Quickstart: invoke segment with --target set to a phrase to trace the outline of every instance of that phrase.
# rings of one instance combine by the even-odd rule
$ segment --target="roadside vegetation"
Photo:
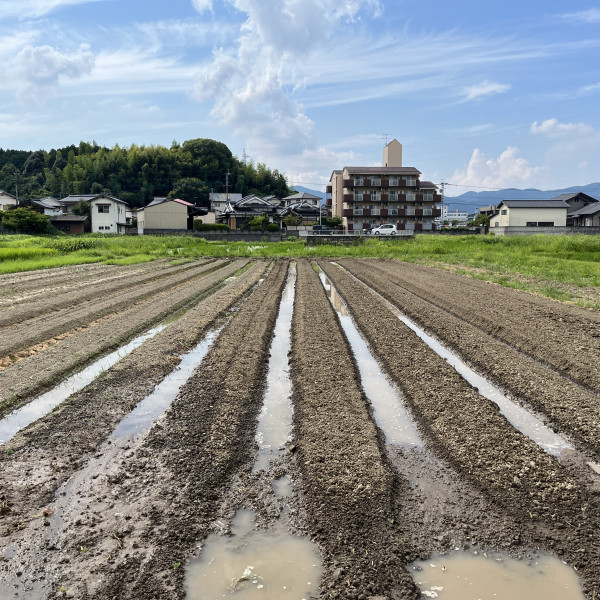
[[[600,236],[546,236],[542,235],[514,237],[478,236],[443,236],[419,235],[412,239],[362,239],[354,245],[328,245],[308,246],[301,240],[250,242],[207,241],[202,238],[187,236],[110,236],[88,234],[83,236],[30,236],[22,235],[0,236],[0,274],[85,263],[131,264],[159,259],[193,260],[202,257],[315,257],[330,258],[353,257],[398,259],[450,270],[507,286],[531,291],[563,301],[572,301],[582,305],[600,308]]]

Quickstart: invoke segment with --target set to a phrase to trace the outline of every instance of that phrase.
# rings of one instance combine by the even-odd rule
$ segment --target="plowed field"
[[[0,455],[0,598],[184,599],[186,567],[211,532],[224,530],[238,508],[252,508],[257,526],[268,530],[277,523],[316,542],[324,566],[319,598],[386,599],[420,598],[410,563],[458,548],[519,558],[546,551],[577,570],[586,599],[600,595],[600,476],[588,463],[600,461],[600,317],[599,313],[429,268],[391,261],[345,259],[335,262],[298,260],[289,362],[292,387],[293,433],[284,453],[262,474],[254,473],[257,421],[265,392],[271,342],[290,261],[209,260],[175,266],[163,261],[130,267],[77,267],[0,277],[0,416],[8,415],[76,371],[160,322],[164,328],[53,410],[25,426],[3,445]],[[319,268],[330,279],[377,362],[406,405],[425,445],[412,449],[387,443],[365,391],[354,353],[320,279]],[[557,457],[545,453],[398,318],[393,309],[406,315],[571,443],[574,449]],[[209,334],[216,336],[206,355],[179,388],[164,415],[151,418],[142,434],[116,439],[114,429],[179,366],[182,358]],[[291,497],[277,498],[268,482],[285,474],[293,481]]]

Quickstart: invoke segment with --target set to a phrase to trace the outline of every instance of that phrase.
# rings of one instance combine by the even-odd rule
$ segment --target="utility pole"
[[[244,165],[246,166],[247,156],[246,151],[244,146],[243,151],[243,155],[242,157]]]
[[[18,187],[18,171],[15,171],[15,179],[16,197],[16,205],[18,208],[19,204]]]
[[[227,172],[226,175],[226,185],[225,183],[226,191],[226,201],[229,202],[229,180],[230,172]]]

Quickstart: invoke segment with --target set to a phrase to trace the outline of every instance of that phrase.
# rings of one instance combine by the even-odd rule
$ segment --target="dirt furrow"
[[[75,394],[49,414],[21,431],[4,446],[0,458],[0,477],[4,508],[0,513],[0,539],[4,548],[18,539],[33,515],[38,515],[52,499],[56,491],[99,447],[117,423],[169,373],[176,367],[182,354],[191,349],[221,314],[241,299],[265,272],[269,263],[261,262],[254,265],[226,286],[188,311],[178,320],[137,349],[80,392]],[[19,568],[13,564],[6,564],[5,576]]]
[[[97,478],[82,503],[79,528],[75,522],[67,530],[63,556],[69,556],[70,563],[63,566],[52,597],[61,597],[60,587],[71,590],[78,597],[100,599],[127,598],[131,600],[154,598],[168,599],[183,598],[184,562],[208,533],[224,496],[241,468],[249,469],[254,451],[254,438],[257,416],[262,403],[270,345],[281,293],[287,273],[287,261],[277,261],[264,282],[254,291],[219,337],[200,367],[183,388],[162,421],[156,424],[140,447],[133,448],[125,463],[107,477]],[[88,550],[85,554],[80,551],[82,544]]]
[[[170,290],[166,290],[126,310],[102,320],[91,326],[32,356],[23,359],[9,366],[0,373],[0,416],[24,403],[35,394],[55,383],[59,379],[90,362],[93,358],[118,346],[173,312],[198,299],[221,281],[249,262],[241,259],[202,278]]]
[[[396,284],[454,315],[472,324],[563,372],[575,380],[600,392],[600,374],[596,368],[597,359],[600,354],[600,312],[565,304],[546,298],[423,266],[393,261],[374,261],[358,260],[369,270],[379,273],[381,277]]]
[[[4,356],[19,350],[54,337],[75,327],[84,325],[123,308],[128,308],[134,304],[168,288],[184,284],[223,265],[226,261],[216,261],[208,263],[204,262],[166,274],[162,272],[144,276],[138,283],[130,279],[113,284],[96,286],[85,289],[84,293],[75,292],[63,295],[55,302],[55,297],[50,297],[40,303],[27,304],[18,314],[13,311],[4,311],[0,321],[1,330],[0,347],[0,356]]]
[[[158,260],[148,263],[137,264],[122,266],[101,264],[85,265],[79,265],[18,273],[7,275],[0,275],[0,307],[12,310],[17,305],[32,302],[36,302],[41,298],[46,298],[50,295],[58,295],[78,289],[101,284],[114,280],[138,277],[149,271],[156,272],[163,269],[172,268],[169,261],[163,260]]]
[[[560,556],[577,568],[583,579],[585,590],[589,597],[597,593],[600,579],[600,543],[596,533],[600,527],[600,504],[596,495],[590,491],[587,480],[573,478],[557,460],[544,453],[537,445],[514,429],[499,412],[495,405],[481,396],[442,359],[389,311],[384,302],[366,291],[365,287],[331,264],[323,262],[322,266],[348,304],[353,316],[377,357],[395,383],[400,387],[424,435],[436,453],[450,463],[459,474],[478,488],[497,509],[518,522],[524,530],[529,528],[541,547]]]
[[[369,405],[362,390],[352,353],[317,275],[309,263],[304,260],[298,263],[297,288],[292,329],[292,376],[294,388],[294,423],[299,465],[303,476],[305,501],[310,532],[323,549],[325,561],[325,574],[322,585],[324,598],[364,598],[382,596],[393,598],[416,598],[418,594],[411,578],[403,567],[412,551],[408,532],[394,522],[396,487],[408,485],[399,480],[386,458],[380,433],[371,418]]]
[[[598,395],[581,387],[557,373],[479,329],[413,294],[393,282],[380,271],[361,261],[342,261],[344,267],[385,297],[422,327],[442,340],[466,361],[488,377],[494,384],[507,391],[514,397],[527,404],[547,419],[553,427],[558,429],[573,439],[584,453],[600,461],[600,418],[598,412],[600,401]]]

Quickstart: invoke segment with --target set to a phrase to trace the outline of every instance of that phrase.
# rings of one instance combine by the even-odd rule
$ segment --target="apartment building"
[[[435,229],[434,219],[441,215],[441,210],[434,205],[442,200],[434,183],[420,180],[421,172],[415,168],[402,166],[402,146],[395,138],[383,148],[382,167],[347,167],[333,171],[327,189],[327,203],[332,215],[342,218],[342,225],[348,232],[370,229],[384,223],[394,223],[399,230],[430,231]]]

